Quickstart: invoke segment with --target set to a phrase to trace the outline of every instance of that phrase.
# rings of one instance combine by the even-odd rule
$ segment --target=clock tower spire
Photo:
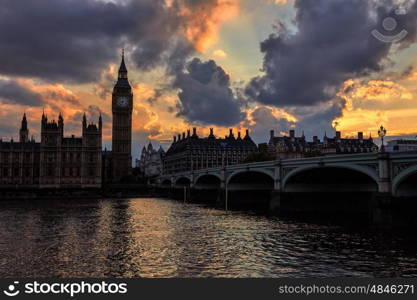
[[[118,78],[113,90],[112,97],[112,113],[113,117],[112,134],[113,177],[113,181],[118,182],[126,176],[131,174],[132,164],[131,150],[132,128],[133,95],[128,78],[128,72],[125,63],[124,49],[122,53],[122,58],[118,73]]]

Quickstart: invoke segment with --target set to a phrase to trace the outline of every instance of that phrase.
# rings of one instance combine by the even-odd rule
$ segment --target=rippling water
[[[65,201],[16,201],[0,202],[0,277],[297,277],[320,276],[417,276],[417,242],[414,234],[376,233],[370,231],[358,232],[332,225],[317,225],[295,221],[288,221],[237,212],[226,212],[193,204],[186,204],[164,199],[146,199]]]

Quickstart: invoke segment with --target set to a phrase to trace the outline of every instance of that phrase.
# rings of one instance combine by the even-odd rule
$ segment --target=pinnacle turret
[[[124,50],[123,49],[121,62],[118,73],[118,78],[117,82],[115,86],[115,89],[122,90],[129,89],[130,91],[131,87],[128,80],[128,72],[126,67],[124,54]]]
[[[122,52],[122,58],[121,63],[119,69],[119,76],[117,77],[122,78],[127,78],[127,74],[128,72],[125,64],[124,55],[124,49]]]

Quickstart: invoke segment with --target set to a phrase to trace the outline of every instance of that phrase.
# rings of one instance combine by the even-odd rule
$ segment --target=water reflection
[[[0,277],[244,277],[369,276],[417,276],[417,241],[411,234],[386,233],[376,234],[368,230],[349,230],[332,225],[320,225],[234,212],[229,213],[201,206],[162,199],[130,199],[126,200],[44,201],[12,201],[0,203]]]

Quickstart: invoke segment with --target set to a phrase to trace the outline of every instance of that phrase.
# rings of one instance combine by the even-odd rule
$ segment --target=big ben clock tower
[[[117,182],[121,180],[123,177],[131,174],[132,164],[131,148],[132,132],[132,121],[133,99],[133,95],[131,87],[128,80],[128,74],[124,59],[124,52],[122,53],[122,59],[118,74],[118,79],[116,84],[114,87],[112,95],[112,113],[113,117],[112,132],[112,147],[113,181]]]

